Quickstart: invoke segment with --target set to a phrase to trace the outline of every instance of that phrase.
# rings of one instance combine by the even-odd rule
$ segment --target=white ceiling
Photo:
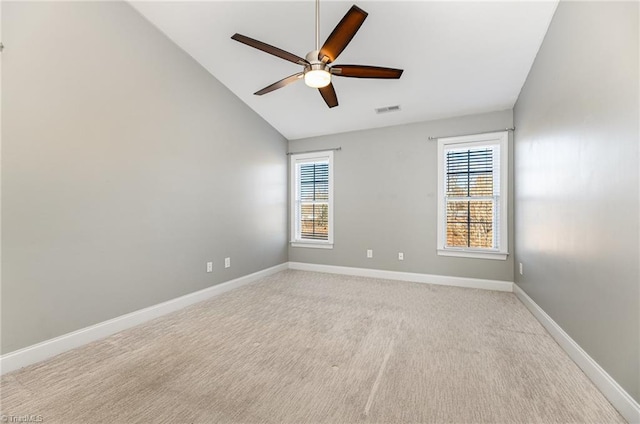
[[[290,2],[278,1],[130,2],[136,9],[288,139],[292,139],[507,109],[513,107],[557,6],[557,1],[446,2],[424,1],[357,1],[357,5],[370,14],[355,37],[334,64],[360,64],[402,68],[405,72],[400,80],[375,80],[333,77],[340,106],[329,110],[317,90],[309,88],[301,81],[262,96],[253,96],[253,92],[303,69],[299,66],[229,39],[236,32],[262,41],[303,57],[315,47],[315,4],[312,0]],[[322,0],[320,6],[320,45],[354,2]],[[400,104],[401,111],[376,115],[374,108]]]

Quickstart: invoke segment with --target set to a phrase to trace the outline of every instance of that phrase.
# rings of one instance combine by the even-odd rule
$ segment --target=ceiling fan
[[[254,93],[256,95],[263,95],[290,84],[303,78],[307,86],[317,88],[330,109],[338,105],[337,96],[331,80],[333,76],[360,78],[391,79],[399,79],[404,72],[400,69],[361,65],[328,65],[333,63],[353,38],[369,14],[354,4],[330,34],[323,46],[319,49],[319,0],[316,1],[315,43],[316,47],[303,58],[273,46],[237,33],[230,38],[242,43],[299,65],[303,66],[303,70],[274,83]]]

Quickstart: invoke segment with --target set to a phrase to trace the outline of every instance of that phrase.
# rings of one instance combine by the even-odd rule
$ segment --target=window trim
[[[333,238],[333,150],[321,151],[308,153],[290,154],[290,247],[333,249]],[[327,160],[329,165],[329,187],[328,210],[328,238],[326,241],[322,240],[306,240],[298,237],[298,224],[296,202],[297,185],[296,166],[299,163],[317,162],[321,160]]]
[[[483,259],[506,260],[508,255],[508,203],[508,170],[509,166],[508,131],[498,131],[500,132],[442,138],[438,139],[437,179],[438,183],[437,198],[437,255],[445,256],[461,257]],[[499,249],[466,248],[456,247],[446,247],[446,222],[445,179],[444,173],[445,165],[445,148],[449,146],[462,147],[474,147],[488,144],[498,144],[500,148],[500,216],[499,230],[500,232]]]

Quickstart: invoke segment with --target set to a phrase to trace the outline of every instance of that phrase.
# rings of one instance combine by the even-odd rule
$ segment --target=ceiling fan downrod
[[[315,50],[319,52],[319,0],[316,0],[315,3],[316,20],[315,21]]]

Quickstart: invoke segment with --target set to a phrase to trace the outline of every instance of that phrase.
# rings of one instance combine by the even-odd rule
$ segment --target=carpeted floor
[[[512,293],[508,293],[288,270],[242,288],[2,377],[2,415],[41,415],[45,423],[485,423],[620,423],[623,419]]]

